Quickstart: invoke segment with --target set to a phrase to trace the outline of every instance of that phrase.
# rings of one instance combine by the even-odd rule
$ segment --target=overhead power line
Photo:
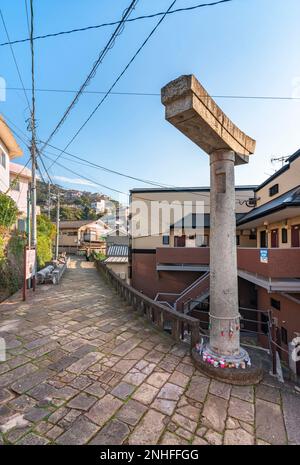
[[[96,74],[98,68],[102,62],[109,50],[112,49],[118,36],[121,34],[124,28],[125,22],[134,9],[136,5],[138,0],[132,0],[129,5],[123,12],[121,20],[112,34],[104,48],[101,51],[98,57],[94,63],[91,70],[69,105],[61,118],[49,136],[45,144],[47,144],[54,136],[65,121],[73,108],[77,103],[80,97],[84,90],[89,84]],[[43,151],[44,147],[40,150]]]
[[[114,192],[127,196],[128,198],[130,197],[128,193],[119,190],[102,184],[98,182],[91,178],[81,174],[60,163],[57,163],[57,165],[76,176],[93,184]],[[143,196],[135,194],[135,199],[142,200],[147,201],[145,202],[157,201],[157,198],[141,197]],[[191,192],[191,195],[197,196],[202,198],[205,197],[209,199],[211,194],[207,193],[203,193]],[[176,191],[181,192],[180,188],[176,187],[174,187],[173,191],[176,192]],[[44,154],[43,153],[42,157],[45,157],[50,160],[52,159]],[[240,203],[238,199],[236,199],[236,203]],[[241,197],[240,193],[238,197]],[[249,198],[249,196],[246,197]]]
[[[31,78],[32,96],[31,119],[30,123],[31,131],[31,144],[30,148],[32,164],[31,200],[32,210],[32,225],[31,238],[32,246],[35,247],[37,246],[37,216],[36,212],[37,208],[37,202],[36,179],[36,170],[37,166],[36,161],[37,152],[36,147],[36,131],[35,108],[35,58],[33,38],[34,24],[34,11],[33,0],[30,0],[30,39],[31,61]]]
[[[80,174],[65,166],[58,162],[56,162],[57,166],[61,166],[60,167],[65,169],[75,175],[89,182],[94,184],[111,191],[122,194],[128,195],[128,194],[124,192],[105,185],[98,182],[80,173]],[[46,153],[41,153],[40,156],[41,158],[44,157],[49,160],[52,161],[54,161],[47,155],[44,154]]]
[[[106,172],[134,180],[148,184],[149,184],[162,187],[174,187],[174,186],[166,184],[158,183],[158,182],[140,178],[120,172],[95,163],[88,160],[82,157],[73,154],[69,152],[63,152],[67,155],[81,162],[85,163],[86,166],[91,166],[102,170]],[[62,150],[55,146],[54,145],[48,144],[51,147],[56,150],[60,151]],[[68,158],[64,157],[66,160],[70,160]],[[56,153],[51,155],[56,156]]]
[[[11,52],[15,66],[17,71],[18,77],[22,87],[29,110],[30,109],[30,105],[29,100],[24,84],[19,67],[15,54],[13,49],[12,44],[9,43]],[[2,22],[8,41],[10,41],[9,36],[8,30],[6,25],[4,17],[1,8],[0,10],[0,14]]]
[[[160,183],[156,181],[151,180],[147,180],[133,176],[113,170],[107,168],[97,164],[89,161],[81,157],[79,157],[69,153],[66,153],[76,160],[74,160],[65,157],[61,157],[68,161],[74,162],[84,166],[91,166],[97,169],[103,170],[110,173],[127,178],[136,180],[136,181],[155,186],[162,189],[169,188],[176,192],[176,190],[180,192],[180,187],[173,185]],[[203,193],[192,192],[191,194],[202,198],[205,197],[209,198],[211,194]],[[83,180],[84,179],[97,184],[93,179],[83,176]],[[240,192],[239,198],[249,199],[249,195],[242,195]],[[57,163],[57,165],[69,171],[69,168],[64,165]],[[82,177],[82,175],[75,171],[71,172],[79,177]],[[111,190],[127,195],[127,193],[113,189]],[[98,183],[101,187],[105,187],[107,189],[112,189],[109,187]],[[53,158],[46,156],[49,161],[53,161]],[[55,149],[57,147],[51,146]],[[142,198],[146,201],[147,199]]]
[[[228,95],[220,94],[213,94],[209,97],[216,98],[225,99],[229,99],[270,100],[279,100],[295,101],[300,100],[300,97],[284,96],[277,96],[255,95],[234,95],[226,94]],[[161,97],[161,93],[147,92],[137,92],[123,91],[117,92],[110,92],[110,95],[131,96]],[[49,89],[35,88],[36,92],[63,93],[76,93],[79,91],[72,89]],[[106,94],[106,91],[88,90],[84,90],[81,94],[102,95]],[[23,89],[18,87],[5,87],[6,90],[13,90],[18,91]],[[25,88],[25,90],[30,90],[30,88]],[[203,95],[202,97],[207,97],[207,95]]]
[[[80,164],[84,166],[89,166],[120,176],[131,179],[147,184],[161,188],[170,188],[174,190],[179,189],[180,191],[180,187],[173,185],[161,183],[157,181],[144,179],[114,170],[104,166],[95,163],[88,160],[82,156],[76,155],[69,152],[65,152],[65,154],[72,158],[60,157],[67,160]],[[17,126],[7,117],[5,118],[25,136],[23,137],[19,135],[17,131],[11,129],[16,136],[27,146],[27,141],[23,139],[25,138],[30,141],[25,133]],[[198,195],[202,197],[209,197],[209,194],[201,193],[193,193],[193,195]],[[58,151],[63,150],[51,144],[47,144],[52,148]],[[239,197],[249,198],[249,196],[241,193],[239,193]],[[43,152],[55,157],[57,155],[48,151]],[[89,181],[98,184],[93,179],[88,178]],[[38,153],[42,161],[42,156],[37,148]],[[81,174],[73,172],[75,174],[79,177],[81,177]],[[48,157],[49,161],[54,161],[53,158]],[[69,169],[63,165],[59,165],[67,170]],[[44,141],[39,140],[36,142],[44,143]],[[51,180],[51,184],[55,185],[55,183]],[[108,186],[104,186],[108,189],[110,189]],[[124,194],[124,192],[119,191],[119,192]],[[113,189],[114,191],[117,189]]]
[[[198,4],[193,6],[180,8],[169,11],[163,12],[159,12],[147,15],[143,15],[133,18],[129,18],[124,22],[133,22],[141,20],[154,18],[159,16],[170,15],[175,13],[191,11],[202,8],[216,6],[222,4],[228,3],[234,0],[221,0],[210,3],[204,3]],[[120,21],[114,21],[112,22],[108,22],[96,25],[93,25],[80,28],[74,28],[70,30],[61,31],[54,33],[52,33],[36,36],[32,40],[37,40],[66,35],[74,33],[103,28],[103,27],[112,26],[120,24]],[[5,46],[19,43],[23,43],[29,41],[29,38],[22,39],[11,41],[0,43],[0,46]]]
[[[140,53],[152,36],[156,31],[165,18],[167,13],[166,12],[160,19],[137,50],[125,67],[115,80],[109,89],[97,105],[77,131],[65,147],[63,151],[59,154],[54,162],[50,165],[50,169],[52,167],[64,152],[71,144],[90,120],[100,107],[117,84],[133,62],[134,62],[136,58]],[[167,11],[171,10],[177,0],[173,0]]]

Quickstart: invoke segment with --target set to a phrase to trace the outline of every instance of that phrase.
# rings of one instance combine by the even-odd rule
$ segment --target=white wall
[[[28,183],[28,179],[21,177],[20,177],[18,181],[19,181],[20,189],[19,191],[12,188],[11,188],[9,192],[9,196],[15,201],[20,212],[26,216],[27,216],[27,201]],[[13,174],[11,177],[11,183],[16,177],[17,176]]]

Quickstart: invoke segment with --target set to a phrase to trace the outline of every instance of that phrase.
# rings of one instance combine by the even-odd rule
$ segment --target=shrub
[[[18,209],[16,204],[12,198],[3,193],[0,193],[0,226],[4,227],[5,228],[10,228],[16,222],[18,214]]]
[[[52,243],[55,237],[56,232],[56,228],[48,218],[47,216],[43,215],[39,215],[37,218],[37,256],[38,268],[40,269],[45,266],[46,262],[50,261],[52,258]]]
[[[106,259],[106,255],[101,252],[92,251],[91,255],[94,260],[97,260],[102,261]]]
[[[11,235],[8,241],[0,236],[0,289],[4,290],[4,293],[8,295],[17,291],[22,286],[23,270],[23,256],[24,246],[26,243],[26,236],[22,233],[15,231]]]

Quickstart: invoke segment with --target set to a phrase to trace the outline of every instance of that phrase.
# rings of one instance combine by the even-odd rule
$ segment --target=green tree
[[[38,267],[41,268],[46,265],[44,264],[52,259],[52,243],[55,237],[56,232],[56,228],[54,224],[49,220],[47,216],[43,215],[39,215],[37,218],[37,257]]]
[[[9,228],[16,222],[18,214],[18,209],[16,204],[12,198],[3,193],[0,193],[0,226],[1,226],[5,228]]]

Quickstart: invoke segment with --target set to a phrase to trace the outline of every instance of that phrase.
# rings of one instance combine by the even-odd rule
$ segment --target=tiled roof
[[[108,257],[128,257],[128,249],[129,249],[127,245],[112,245],[108,247],[107,254]]]
[[[267,215],[276,211],[281,210],[288,207],[300,207],[300,186],[295,188],[271,201],[252,210],[237,221],[237,225],[240,225]]]
[[[95,223],[95,221],[87,220],[77,220],[75,221],[61,221],[60,224],[60,229],[77,228],[79,228],[85,225],[91,224]]]
[[[127,256],[125,257],[109,257],[103,262],[108,263],[128,263],[128,258]]]
[[[210,214],[208,213],[204,213],[204,215],[200,213],[198,214],[194,213],[190,213],[180,220],[170,226],[171,229],[176,228],[194,228],[199,227],[209,228],[210,226]],[[237,221],[242,217],[245,215],[241,213],[236,213],[236,217]]]

